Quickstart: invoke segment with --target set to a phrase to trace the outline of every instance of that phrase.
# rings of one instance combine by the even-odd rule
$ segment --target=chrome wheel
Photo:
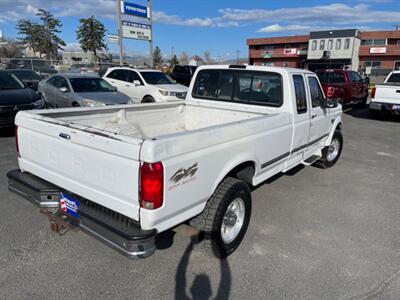
[[[231,243],[239,234],[243,226],[245,214],[245,207],[244,202],[241,198],[237,198],[231,202],[228,207],[224,215],[223,220],[221,226],[221,236],[224,243],[227,244]]]
[[[329,162],[332,162],[337,156],[339,152],[340,147],[340,143],[338,139],[334,138],[331,143],[328,147],[328,150],[327,157],[326,157]]]

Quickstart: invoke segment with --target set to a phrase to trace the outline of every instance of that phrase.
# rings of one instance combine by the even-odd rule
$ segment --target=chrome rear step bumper
[[[39,207],[49,218],[53,228],[63,227],[67,226],[74,229],[78,228],[83,231],[129,258],[144,258],[153,254],[156,248],[155,243],[156,230],[142,230],[137,222],[88,200],[76,195],[82,203],[79,212],[79,219],[72,218],[59,210],[60,192],[68,192],[30,173],[23,173],[19,170],[9,171],[7,175],[9,182],[9,190]]]

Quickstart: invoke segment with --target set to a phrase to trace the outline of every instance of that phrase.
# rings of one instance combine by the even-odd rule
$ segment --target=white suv
[[[134,103],[140,103],[161,102],[181,100],[185,99],[188,87],[178,84],[171,78],[163,72],[156,70],[138,70],[127,67],[115,67],[113,68],[109,68],[102,78],[114,86],[121,92],[124,93],[130,97]]]

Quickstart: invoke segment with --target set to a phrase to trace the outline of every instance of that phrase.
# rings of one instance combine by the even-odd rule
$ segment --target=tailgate
[[[141,145],[141,140],[131,143],[114,138],[100,135],[30,117],[27,112],[17,114],[18,135],[20,156],[19,164],[22,171],[27,171],[41,178],[69,191],[129,217],[135,220],[139,220],[138,184],[139,180],[139,157]]]
[[[385,84],[381,85],[376,85],[376,89],[375,98],[373,101],[386,103],[395,104],[400,104],[400,85],[386,84],[388,85]]]

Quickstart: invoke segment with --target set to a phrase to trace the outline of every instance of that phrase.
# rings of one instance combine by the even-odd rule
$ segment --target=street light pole
[[[120,0],[116,0],[117,13],[118,25],[118,38],[119,50],[120,66],[122,66],[124,62],[123,55],[123,42],[122,31],[122,27],[121,8],[121,2]]]

